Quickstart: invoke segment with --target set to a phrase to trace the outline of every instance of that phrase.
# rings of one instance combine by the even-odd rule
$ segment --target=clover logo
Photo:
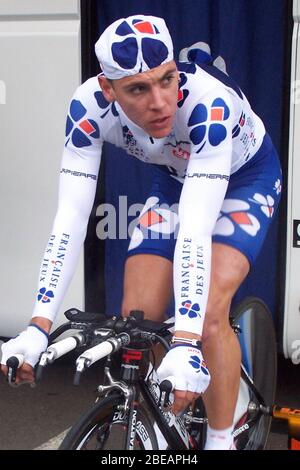
[[[136,37],[140,32],[145,36],[141,38],[141,51],[144,61],[150,69],[160,65],[168,58],[168,47],[159,39],[155,38],[155,36],[160,34],[159,30],[153,23],[139,19],[134,19],[132,22],[132,27],[125,21],[120,24],[116,30],[116,35],[124,38],[124,40],[120,42],[114,42],[111,47],[112,56],[115,61],[122,69],[127,70],[133,69],[137,64],[139,53],[139,45]]]
[[[201,319],[200,308],[200,307],[198,303],[191,304],[193,303],[189,300],[182,302],[182,305],[183,307],[179,309],[179,311],[181,315],[185,315],[187,314],[189,318],[196,318],[198,315]]]
[[[93,145],[90,137],[95,138],[99,138],[100,134],[99,128],[97,123],[93,120],[85,117],[87,111],[80,101],[75,99],[71,102],[69,114],[67,118],[66,129],[66,137],[69,137],[66,142],[66,147],[69,142],[70,138],[74,146],[80,148],[85,147]]]
[[[199,373],[201,371],[203,374],[208,376],[209,374],[207,367],[204,360],[199,358],[199,356],[195,356],[197,355],[193,356],[190,356],[190,360],[191,359],[189,362],[196,371],[196,373]]]
[[[42,303],[49,303],[54,296],[53,292],[50,290],[47,291],[45,287],[39,290],[38,297],[38,301],[42,301]]]
[[[244,231],[250,236],[254,237],[260,229],[260,222],[254,215],[250,213],[250,204],[242,200],[232,199],[226,199],[223,204],[221,211],[213,232],[214,235],[229,236],[233,235],[237,227],[238,227]]]
[[[209,108],[205,105],[203,103],[197,104],[192,112],[187,125],[192,128],[190,135],[192,143],[196,146],[200,146],[196,153],[199,153],[208,141],[211,146],[216,147],[227,138],[227,130],[223,123],[225,121],[230,117],[230,109],[222,98],[216,98]]]
[[[249,199],[250,201],[260,205],[262,212],[269,218],[273,217],[274,211],[274,206],[275,202],[272,196],[268,195],[264,196],[256,192],[252,199]]]

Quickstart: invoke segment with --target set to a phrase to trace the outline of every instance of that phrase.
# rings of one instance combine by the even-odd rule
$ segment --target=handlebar
[[[87,368],[97,361],[120,349],[120,348],[129,344],[131,339],[129,333],[120,333],[117,337],[109,339],[87,350],[78,357],[76,363],[76,373],[74,379],[74,384],[78,386],[80,378],[82,372]]]
[[[24,362],[24,356],[21,354],[15,354],[15,355],[8,358],[6,362],[7,368],[8,366],[8,371],[7,378],[8,382],[11,386],[15,386],[17,371],[17,369],[21,367]]]
[[[160,383],[159,387],[160,389],[160,393],[159,402],[161,406],[164,411],[168,411],[170,407],[170,394],[174,391],[175,387],[175,379],[173,376],[169,376]]]
[[[48,347],[46,351],[42,353],[36,372],[36,380],[41,380],[42,372],[45,366],[52,363],[57,359],[78,347],[84,345],[86,340],[86,335],[80,331],[79,333],[52,344]]]
[[[83,346],[92,346],[81,354],[77,359],[76,364],[76,371],[74,383],[78,384],[82,372],[96,362],[123,347],[127,345],[132,341],[150,345],[159,340],[167,350],[170,347],[164,337],[169,334],[173,324],[150,321],[143,318],[144,314],[140,311],[132,311],[129,317],[124,318],[115,316],[109,317],[99,314],[92,314],[73,308],[65,312],[65,315],[69,321],[61,325],[50,335],[49,340],[50,344],[45,352],[42,353],[36,371],[36,380],[40,380],[45,366],[52,363],[57,359],[71,351]],[[8,381],[10,385],[14,386],[16,381],[17,369],[22,366],[25,357],[21,354],[17,354],[7,360],[8,374]],[[71,329],[75,329],[79,330],[77,333],[54,343],[52,341],[65,332]]]

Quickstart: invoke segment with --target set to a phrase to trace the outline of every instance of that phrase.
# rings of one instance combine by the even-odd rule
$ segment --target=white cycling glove
[[[2,344],[2,351],[1,364],[5,365],[8,358],[17,354],[20,354],[24,356],[24,361],[34,367],[38,361],[42,352],[46,350],[48,343],[48,336],[43,330],[38,327],[33,325],[29,325],[26,330],[20,333],[17,337],[12,339],[6,343]]]
[[[210,382],[210,375],[203,358],[201,351],[197,348],[190,345],[180,344],[176,344],[166,355],[157,371],[160,382],[168,377],[172,376],[174,379],[175,389],[185,391],[195,392],[200,394],[205,392]]]

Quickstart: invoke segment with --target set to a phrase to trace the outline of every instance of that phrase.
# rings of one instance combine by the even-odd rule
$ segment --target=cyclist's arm
[[[67,170],[62,172],[60,178],[59,203],[51,234],[42,260],[39,279],[38,292],[33,314],[30,324],[36,324],[39,328],[30,326],[14,339],[2,346],[2,351],[6,355],[2,356],[2,371],[7,374],[6,359],[16,354],[23,354],[25,363],[17,370],[16,384],[24,382],[34,383],[34,374],[33,367],[41,354],[47,346],[48,340],[44,332],[48,333],[74,273],[83,242],[85,238],[90,212],[92,208],[96,189],[97,177],[100,161],[100,151],[93,156],[81,153],[76,153],[73,149],[65,148],[62,161],[62,169]]]
[[[24,381],[33,382],[35,378],[33,368],[41,354],[48,345],[48,333],[74,273],[79,255],[86,235],[87,226],[94,199],[101,156],[102,144],[102,135],[99,122],[99,107],[95,98],[95,91],[99,91],[97,78],[95,78],[89,80],[79,87],[72,99],[69,110],[66,128],[66,138],[61,167],[58,208],[49,240],[41,264],[37,297],[30,325],[15,338],[2,345],[1,370],[7,375],[6,361],[9,357],[18,354],[24,355],[24,364],[17,370],[16,384]]]
[[[53,226],[42,260],[40,270],[37,296],[32,317],[32,321],[48,331],[56,315],[76,268],[77,263],[86,234],[87,226],[95,195],[103,142],[102,137],[103,132],[99,127],[99,107],[94,96],[99,87],[97,79],[92,78],[79,87],[72,98],[69,109],[66,126],[66,140],[63,153],[60,175],[58,207]]]
[[[226,193],[230,172],[232,153],[232,136],[231,101],[228,94],[224,89],[217,93],[225,104],[224,120],[218,123],[221,127],[215,125],[214,114],[210,112],[215,95],[206,99],[203,103],[206,107],[211,118],[207,123],[207,130],[202,142],[198,145],[194,145],[188,166],[179,206],[179,213],[180,227],[175,250],[174,263],[175,320],[175,336],[196,337],[201,337],[208,296],[210,280],[212,233]],[[199,153],[196,151],[206,142]]]
[[[38,292],[33,314],[34,322],[49,329],[75,271],[78,259],[86,234],[87,226],[95,195],[101,153],[100,149],[92,154],[77,152],[72,148],[66,147],[64,150],[60,177],[59,198],[58,208],[49,240],[41,264],[39,279]]]

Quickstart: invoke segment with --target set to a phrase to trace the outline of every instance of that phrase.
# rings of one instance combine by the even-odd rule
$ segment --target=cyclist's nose
[[[151,91],[150,100],[150,109],[153,110],[161,110],[165,107],[166,103],[164,97],[163,91],[158,87],[153,87]]]

